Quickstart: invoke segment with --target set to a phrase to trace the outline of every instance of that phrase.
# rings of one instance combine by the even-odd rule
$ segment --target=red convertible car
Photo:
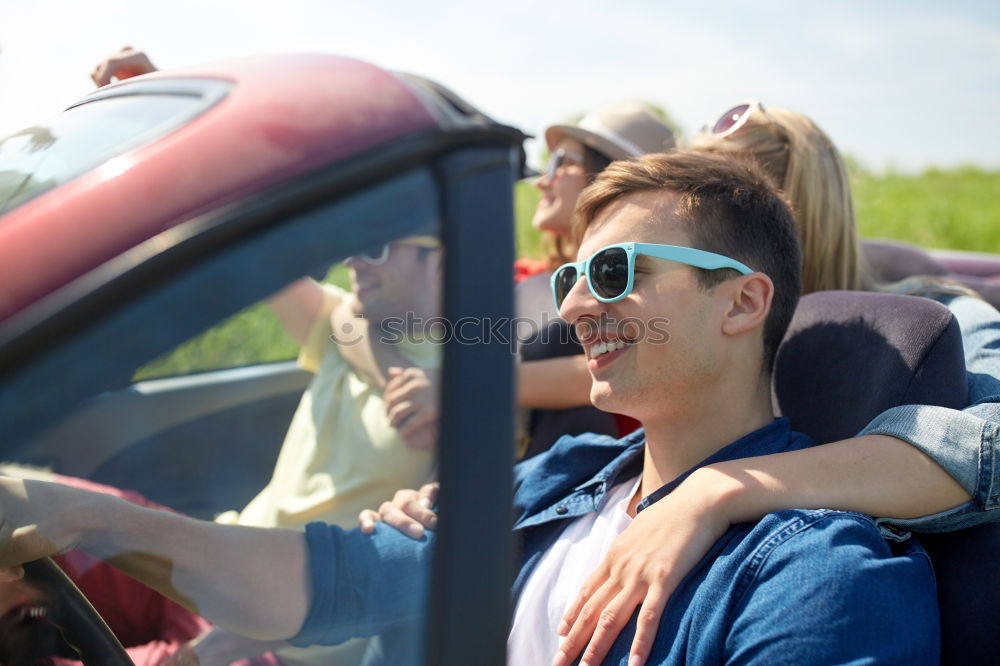
[[[0,403],[0,458],[135,490],[160,503],[202,518],[246,503],[268,481],[282,437],[308,377],[293,361],[264,363],[251,357],[227,368],[251,340],[229,333],[250,307],[302,275],[321,275],[346,257],[435,226],[445,248],[445,319],[510,317],[512,305],[512,188],[523,164],[522,132],[492,121],[450,91],[430,81],[340,57],[306,55],[249,59],[147,76],[98,90],[54,118],[7,137],[0,145]],[[473,663],[483,650],[502,656],[509,591],[509,512],[513,427],[512,357],[507,345],[446,345],[443,358],[442,401],[458,406],[441,426],[439,476],[449,490],[440,499],[450,519],[441,527],[428,638],[428,663]],[[89,612],[77,608],[65,622],[69,638],[90,664],[120,663]],[[162,372],[149,362],[193,349],[202,349],[191,370]],[[466,631],[444,635],[445,627],[466,626]],[[465,498],[496,497],[488,506]]]

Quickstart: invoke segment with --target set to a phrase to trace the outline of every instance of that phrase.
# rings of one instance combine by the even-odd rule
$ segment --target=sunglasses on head
[[[557,170],[567,162],[571,162],[582,165],[584,159],[582,155],[561,149],[557,149],[550,155],[546,169],[546,175],[551,182],[556,176]]]
[[[736,105],[725,112],[714,122],[710,129],[707,125],[702,131],[707,131],[716,136],[722,137],[730,135],[734,133],[744,126],[755,113],[766,113],[764,106],[758,100],[753,100]]]
[[[583,261],[567,263],[558,268],[551,277],[551,285],[557,309],[561,308],[563,302],[582,274],[586,276],[588,288],[597,300],[606,303],[622,300],[631,293],[634,283],[635,255],[643,255],[668,260],[708,270],[732,268],[744,275],[754,272],[749,267],[731,258],[711,252],[680,246],[643,243],[621,243],[602,248]]]

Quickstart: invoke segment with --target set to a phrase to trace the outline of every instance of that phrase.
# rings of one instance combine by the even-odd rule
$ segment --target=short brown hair
[[[693,247],[731,257],[769,276],[775,286],[772,306],[763,328],[763,368],[769,372],[779,345],[794,312],[801,290],[801,256],[791,211],[783,196],[763,173],[748,160],[686,151],[648,155],[634,160],[613,162],[581,194],[578,200],[574,233],[578,242],[593,219],[611,203],[632,193],[662,190],[678,195],[677,216],[685,225]],[[734,275],[733,269],[708,270],[696,269],[700,285],[707,289]]]

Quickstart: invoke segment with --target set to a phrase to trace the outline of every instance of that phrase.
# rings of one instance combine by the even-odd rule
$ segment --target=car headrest
[[[916,275],[943,275],[948,272],[947,268],[922,249],[913,245],[892,241],[880,241],[864,240],[861,245],[863,254],[874,277],[883,282],[892,282]]]
[[[867,292],[829,291],[803,296],[776,357],[773,379],[775,413],[789,418],[793,429],[807,434],[821,444],[854,436],[878,414],[892,407],[905,404],[929,404],[960,409],[966,406],[968,393],[961,333],[948,308],[927,298]]]

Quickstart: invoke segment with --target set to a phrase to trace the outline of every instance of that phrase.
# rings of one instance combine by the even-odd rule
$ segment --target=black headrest
[[[941,617],[942,641],[942,665],[955,665],[995,663],[1000,650],[1000,572],[996,562],[996,555],[1000,548],[1000,524],[994,523],[946,534],[920,535],[920,539],[930,555],[934,566]]]
[[[829,291],[803,296],[777,354],[773,381],[776,413],[789,417],[792,427],[822,443],[852,437],[881,412],[901,404],[927,404],[961,409],[967,405],[967,381],[960,329],[948,309],[931,299],[882,293]]]
[[[777,408],[790,419],[793,427],[824,443],[852,436],[882,411],[898,404],[928,404],[961,409],[967,405],[967,381],[960,332],[949,310],[934,301],[916,297],[874,293],[821,292],[803,298],[776,359],[774,382]],[[1000,550],[1000,524],[990,524],[948,534],[920,536],[934,564],[941,615],[943,664],[993,663],[1000,651],[1000,570],[996,565],[996,555]]]

